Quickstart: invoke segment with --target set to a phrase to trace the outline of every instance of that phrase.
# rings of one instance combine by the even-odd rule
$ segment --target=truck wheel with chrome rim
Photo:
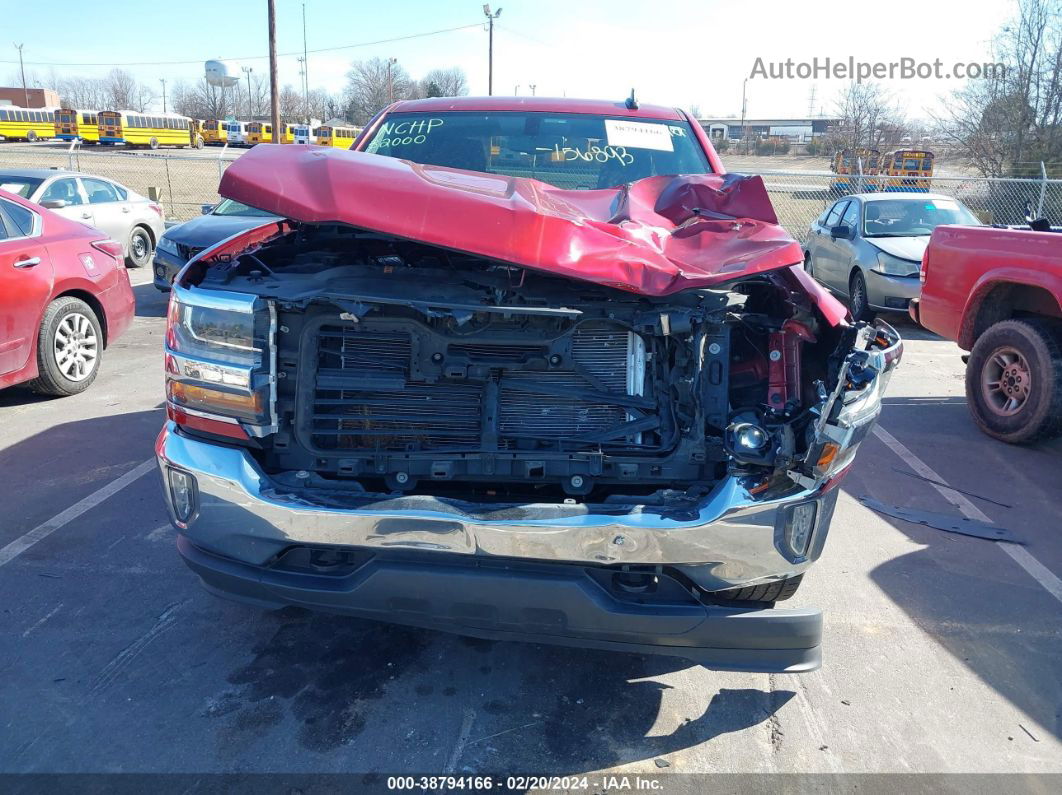
[[[1004,320],[993,325],[978,338],[969,357],[966,376],[966,392],[971,414],[982,431],[995,438],[1010,443],[1026,443],[1058,435],[1062,430],[1062,337],[1057,324],[1047,320]]]
[[[37,347],[38,377],[29,384],[34,391],[47,395],[66,396],[82,392],[89,387],[97,375],[103,348],[103,336],[98,318],[92,308],[78,298],[62,297],[51,303],[45,312],[39,330]]]

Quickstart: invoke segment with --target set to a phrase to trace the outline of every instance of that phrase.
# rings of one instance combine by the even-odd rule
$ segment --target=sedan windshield
[[[650,176],[711,172],[707,158],[687,121],[617,118],[596,115],[529,112],[448,112],[438,114],[398,113],[387,116],[362,149],[367,152],[396,157],[420,163],[541,180],[564,189],[587,189],[608,188]]]
[[[273,214],[230,199],[225,199],[213,210],[211,214],[219,216],[240,216],[263,217],[273,217]]]
[[[864,236],[869,238],[878,237],[909,237],[930,235],[935,227],[946,224],[981,225],[980,221],[964,206],[955,200],[912,198],[866,202],[864,212]]]
[[[0,175],[0,189],[28,199],[36,189],[43,181],[42,179],[27,177],[7,175]]]

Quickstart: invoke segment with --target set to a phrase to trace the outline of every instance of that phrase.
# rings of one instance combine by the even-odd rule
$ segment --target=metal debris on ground
[[[991,498],[971,492],[956,488],[949,484],[907,470],[899,467],[892,467],[893,470],[901,474],[921,480],[934,485],[943,487],[967,496],[982,500],[1008,509],[1013,508],[1013,505],[1001,502]]]
[[[983,522],[956,515],[890,505],[864,495],[858,499],[865,506],[879,513],[899,519],[945,531],[989,540],[1002,541],[1019,544],[1024,543],[1017,539],[1010,530]]]

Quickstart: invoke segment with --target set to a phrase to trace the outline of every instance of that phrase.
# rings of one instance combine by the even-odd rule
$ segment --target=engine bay
[[[249,251],[192,271],[189,278],[200,287],[254,294],[274,308],[275,432],[259,441],[256,455],[267,472],[287,482],[378,493],[475,494],[482,499],[553,495],[558,499],[707,489],[733,469],[784,471],[807,453],[817,408],[835,387],[853,328],[827,325],[787,268],[746,276],[719,288],[687,290],[667,297],[650,297],[336,224],[306,224]]]

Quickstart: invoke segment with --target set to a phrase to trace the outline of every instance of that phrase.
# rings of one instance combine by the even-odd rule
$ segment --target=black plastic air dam
[[[577,568],[557,566],[554,573],[537,567],[499,569],[479,566],[473,561],[451,563],[373,560],[346,576],[315,575],[267,569],[212,555],[178,535],[178,551],[211,593],[265,608],[279,608],[287,605],[495,640],[511,640],[681,657],[715,670],[775,673],[811,672],[820,666],[822,617],[817,609],[748,609],[687,604],[639,604],[617,599]]]

